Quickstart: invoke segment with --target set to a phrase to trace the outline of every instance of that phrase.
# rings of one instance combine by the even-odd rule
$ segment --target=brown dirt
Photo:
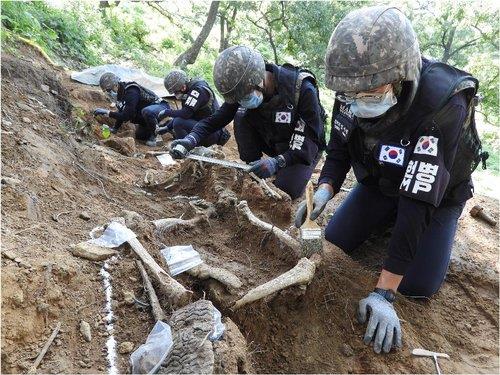
[[[395,308],[403,321],[404,349],[387,355],[377,355],[360,341],[365,328],[354,320],[355,303],[373,288],[387,239],[386,235],[378,235],[365,244],[354,260],[326,242],[323,262],[304,294],[298,287],[284,291],[275,296],[232,312],[231,303],[251,288],[273,278],[294,266],[295,262],[275,238],[254,228],[237,217],[231,198],[248,200],[251,208],[259,217],[285,230],[291,226],[295,202],[277,201],[266,196],[255,182],[238,172],[218,167],[201,168],[194,161],[163,169],[154,157],[142,157],[149,149],[137,143],[135,156],[124,156],[98,143],[99,124],[90,114],[91,109],[107,104],[97,89],[71,82],[66,71],[51,66],[32,49],[20,45],[18,57],[2,54],[2,176],[20,179],[18,184],[2,183],[2,373],[26,372],[57,322],[62,321],[62,331],[38,368],[38,373],[102,373],[106,371],[105,330],[103,323],[104,294],[99,273],[102,263],[73,257],[68,250],[70,244],[86,240],[90,230],[129,209],[139,213],[146,222],[133,228],[140,240],[157,261],[164,265],[159,252],[163,245],[192,244],[208,264],[227,268],[241,279],[243,286],[236,296],[214,281],[201,281],[184,274],[175,278],[200,297],[205,296],[237,324],[247,341],[256,372],[346,373],[434,372],[432,359],[414,358],[409,353],[415,346],[448,353],[452,359],[439,361],[443,372],[498,373],[498,231],[468,216],[468,208],[480,203],[498,219],[498,201],[479,196],[469,201],[460,221],[449,275],[441,291],[430,301],[419,302],[399,298]],[[115,336],[117,342],[132,341],[136,347],[143,342],[154,324],[150,310],[124,302],[124,292],[131,291],[138,300],[147,300],[131,251],[124,246],[110,270],[114,292]],[[169,217],[189,218],[196,214],[185,200],[171,198],[177,195],[196,195],[215,205],[217,214],[190,229],[176,229],[160,238],[146,221]],[[85,342],[78,330],[81,319],[91,324],[92,342]],[[233,139],[224,149],[228,159],[236,159],[236,146]],[[118,355],[119,372],[128,372],[128,355]],[[179,183],[165,190],[168,180],[179,171],[183,172]],[[342,193],[328,205],[327,211],[331,213],[346,195]],[[49,85],[57,94],[43,92],[41,84]],[[130,128],[122,131],[121,136],[130,135]],[[85,210],[90,220],[79,218]],[[170,307],[162,302],[165,310],[170,313]],[[30,123],[23,122],[22,117],[29,117]]]

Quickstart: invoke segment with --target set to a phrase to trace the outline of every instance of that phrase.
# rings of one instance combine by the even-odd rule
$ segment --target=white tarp
[[[161,97],[165,97],[170,96],[164,86],[162,78],[152,76],[138,69],[130,68],[112,64],[107,64],[86,69],[80,72],[73,72],[71,75],[71,79],[89,85],[98,85],[101,75],[107,72],[111,72],[115,74],[123,81],[134,81],[140,85],[151,90]]]

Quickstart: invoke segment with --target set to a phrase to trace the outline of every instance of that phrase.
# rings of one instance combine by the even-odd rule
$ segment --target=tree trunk
[[[193,64],[196,60],[197,57],[215,22],[219,6],[220,1],[213,1],[210,6],[208,14],[207,19],[198,36],[191,47],[180,55],[177,58],[173,64],[181,68],[185,68],[189,64]]]

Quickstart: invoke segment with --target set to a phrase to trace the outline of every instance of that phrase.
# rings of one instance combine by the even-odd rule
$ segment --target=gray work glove
[[[321,214],[329,200],[335,195],[327,189],[320,186],[314,195],[313,202],[313,210],[310,215],[310,219],[314,220]],[[295,217],[295,225],[298,229],[303,224],[306,218],[307,208],[305,199],[298,207]]]
[[[369,318],[367,327],[363,341],[367,346],[373,339],[374,343],[373,348],[376,353],[380,353],[382,349],[386,354],[390,351],[392,347],[402,348],[402,334],[399,319],[394,309],[393,304],[387,301],[384,297],[377,293],[373,292],[360,301],[357,316],[359,323],[365,323],[367,319],[367,315],[369,312]]]
[[[170,155],[175,159],[182,159],[186,157],[189,151],[190,151],[197,146],[197,141],[195,137],[189,134],[185,137],[181,139],[175,140],[171,143],[170,148]]]
[[[100,108],[96,108],[93,113],[95,117],[96,116],[100,115],[109,116],[110,111],[106,109]]]

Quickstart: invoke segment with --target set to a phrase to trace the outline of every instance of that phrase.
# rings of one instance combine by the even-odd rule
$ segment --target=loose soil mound
[[[36,51],[20,45],[18,56],[3,54],[2,60],[2,206],[2,373],[26,372],[58,321],[62,322],[62,330],[37,370],[41,373],[104,373],[107,365],[105,343],[108,334],[104,326],[104,293],[99,273],[102,264],[75,257],[68,251],[70,244],[87,240],[92,229],[129,210],[139,214],[136,224],[130,226],[156,261],[165,267],[159,251],[165,245],[192,244],[207,264],[226,268],[241,279],[242,287],[232,292],[217,281],[200,279],[184,274],[175,278],[194,293],[193,300],[208,299],[228,318],[229,330],[236,332],[234,342],[215,343],[216,350],[233,356],[226,364],[215,361],[217,371],[249,371],[252,367],[240,359],[250,357],[256,372],[344,373],[434,372],[432,359],[411,357],[410,350],[417,347],[448,353],[452,359],[439,361],[443,372],[498,373],[498,306],[497,231],[471,218],[467,212],[473,204],[481,204],[498,219],[498,202],[484,197],[476,197],[468,203],[460,222],[449,275],[441,291],[431,301],[414,301],[400,297],[395,306],[402,321],[405,348],[387,355],[377,355],[360,341],[365,329],[353,319],[356,305],[373,287],[388,238],[387,234],[377,234],[352,259],[333,246],[326,243],[323,261],[307,289],[294,287],[236,310],[231,309],[232,303],[250,289],[292,268],[298,262],[274,236],[251,225],[237,214],[234,203],[245,199],[258,217],[285,230],[290,227],[296,202],[271,198],[251,178],[233,170],[186,161],[172,168],[163,168],[144,145],[136,143],[135,150],[123,155],[98,142],[99,124],[90,114],[91,108],[108,106],[98,89],[70,82],[67,72],[49,65]],[[113,289],[113,306],[116,318],[114,334],[118,344],[129,340],[137,349],[155,324],[149,309],[129,300],[131,292],[138,301],[148,301],[131,250],[124,246],[110,267]],[[195,219],[203,210],[190,199],[194,195],[203,200],[202,207],[213,206],[211,213],[192,226],[174,228],[159,235],[150,221],[165,218]],[[82,319],[90,324],[92,336],[91,342],[84,341],[79,328]],[[228,159],[237,159],[236,144],[233,139],[223,150]],[[342,192],[329,205],[322,224],[346,195]],[[127,372],[129,354],[118,354],[119,372]],[[160,295],[163,307],[170,316],[172,309]],[[117,136],[124,137],[133,133],[128,127]]]

